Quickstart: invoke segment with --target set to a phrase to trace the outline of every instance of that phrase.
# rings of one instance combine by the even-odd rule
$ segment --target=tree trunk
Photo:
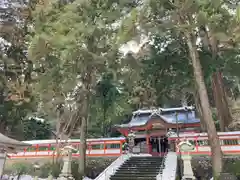
[[[5,136],[6,134],[6,130],[7,126],[6,123],[5,118],[4,116],[1,120],[0,125],[0,133],[4,134]]]
[[[85,117],[83,117],[81,123],[81,127],[80,131],[81,129],[80,136],[80,142],[79,151],[80,155],[79,160],[79,167],[78,171],[80,175],[80,180],[82,180],[83,179],[85,175],[86,163],[86,150],[87,142],[86,144],[87,127],[87,123],[88,119]]]
[[[0,133],[5,134],[6,136],[7,121],[6,122],[7,118],[5,114],[4,112],[1,116],[0,121]],[[5,101],[4,90],[4,88],[1,88],[0,91],[0,106],[1,104],[4,108]],[[3,87],[5,84],[4,82]]]
[[[103,111],[103,115],[102,128],[101,126],[102,130],[102,136],[105,137],[106,135],[106,129],[108,128],[104,128],[104,127],[106,123],[106,119],[107,109],[105,104],[104,102]],[[105,101],[105,100],[104,99],[104,101]]]
[[[204,132],[206,132],[206,128],[205,123],[203,118],[202,107],[201,106],[199,97],[198,92],[194,92],[194,98],[196,109],[200,119],[201,126],[201,130]]]
[[[55,164],[59,163],[60,151],[60,140],[61,142],[60,134],[61,132],[60,131],[61,121],[59,115],[58,116],[58,120],[56,124],[56,135],[55,133],[56,137],[55,136],[56,140],[55,138],[56,142],[56,148],[53,153],[54,153],[53,158],[53,163],[57,163]],[[56,153],[56,157],[55,155]]]
[[[232,116],[230,112],[226,96],[226,92],[224,87],[223,82],[222,76],[220,72],[217,72],[212,75],[212,76],[213,96],[214,94],[215,103],[217,110],[218,117],[220,122],[220,130],[224,132],[225,130],[226,132],[227,128],[232,121]]]
[[[212,162],[213,172],[214,176],[218,178],[219,177],[221,172],[222,172],[222,155],[220,143],[215,126],[212,116],[212,112],[211,111],[207,92],[203,76],[202,69],[200,62],[199,55],[197,51],[196,42],[194,37],[190,33],[186,32],[185,31],[185,35],[187,39],[187,43],[189,50],[190,55],[194,73],[195,80],[197,85],[199,97],[200,97],[200,102],[202,109],[203,118],[207,129],[208,137],[211,149],[212,157]]]
[[[212,76],[212,82],[213,94],[215,102],[215,104],[217,111],[217,116],[219,120],[220,130],[220,131],[224,132],[225,131],[225,127],[224,118],[222,111],[224,111],[224,109],[222,107],[222,102],[220,97],[221,95],[220,88],[218,82],[217,73],[214,73]]]
[[[227,97],[226,89],[223,83],[223,76],[221,72],[218,72],[218,80],[219,82],[222,95],[221,97],[222,99],[223,111],[224,109],[223,114],[224,116],[225,130],[227,130],[229,125],[230,125],[233,120],[231,112],[229,106],[228,102]]]
[[[82,109],[79,109],[79,111],[81,110],[80,116],[81,115],[82,115],[81,120],[80,136],[80,140],[79,153],[80,153],[79,160],[79,165],[78,169],[80,180],[81,180],[84,178],[86,170],[86,158],[87,140],[87,126],[89,118],[90,104],[90,89],[89,85],[91,84],[89,83],[88,83],[86,87],[86,95],[83,101],[82,102]],[[88,80],[90,82],[90,76]]]
[[[220,122],[220,130],[225,132],[228,126],[232,121],[232,115],[231,115],[227,100],[227,96],[226,91],[224,87],[221,71],[217,71],[217,72],[212,74],[212,82],[213,94],[217,111],[218,118]],[[206,50],[211,52],[212,54],[213,59],[216,61],[219,52],[217,39],[213,36],[213,32],[209,28],[208,32],[205,26],[201,26],[200,29],[199,33],[202,41],[203,46]]]
[[[59,163],[60,151],[60,143],[61,139],[59,139],[59,133],[56,134],[56,140],[55,138],[56,142],[56,148],[54,152],[53,150],[54,155],[53,156],[53,162],[54,164],[57,163],[55,164]],[[56,157],[55,155],[56,153]],[[57,158],[54,158],[55,157]]]

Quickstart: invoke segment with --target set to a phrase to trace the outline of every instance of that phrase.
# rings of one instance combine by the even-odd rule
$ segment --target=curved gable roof
[[[141,113],[143,114],[138,113],[140,114],[135,113],[135,114],[129,123],[120,125],[116,125],[116,127],[130,127],[143,126],[147,124],[150,120],[155,120],[164,121],[165,123],[172,124],[187,124],[200,123],[200,119],[195,117],[195,112],[191,110],[187,111],[182,111],[177,114],[173,111],[177,109],[175,107],[171,112],[169,108],[168,111],[163,111],[163,113],[159,114],[150,114],[150,111],[146,111]],[[178,108],[178,109],[182,110],[179,108]]]

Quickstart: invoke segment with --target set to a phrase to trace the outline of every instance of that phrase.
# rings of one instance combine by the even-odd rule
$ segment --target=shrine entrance
[[[137,153],[147,153],[155,155],[163,155],[167,152],[168,152],[169,145],[168,142],[168,138],[165,136],[156,136],[152,137],[146,136],[148,137],[140,138],[136,138],[134,141],[135,145],[134,148],[134,152]]]
[[[168,138],[165,136],[162,136],[158,137],[150,137],[149,142],[149,153],[156,155],[161,155],[165,154],[168,150]]]

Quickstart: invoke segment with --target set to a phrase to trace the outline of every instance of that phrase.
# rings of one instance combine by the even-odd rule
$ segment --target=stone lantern
[[[194,180],[196,179],[193,173],[191,162],[192,156],[191,158],[190,152],[194,150],[195,148],[195,146],[188,141],[186,140],[181,142],[178,144],[179,150],[180,148],[180,153],[183,152],[185,153],[181,156],[183,163],[183,176],[182,180]]]
[[[66,146],[62,149],[63,161],[63,167],[58,179],[59,180],[71,180],[69,179],[73,180],[74,179],[72,175],[71,169],[72,157],[72,152],[77,150],[71,146]]]
[[[129,147],[129,152],[132,153],[133,153],[133,149],[135,145],[135,142],[134,141],[136,136],[132,130],[128,135]]]
[[[4,175],[3,174],[4,166],[5,166],[6,158],[10,156],[11,158],[11,155],[15,154],[19,151],[23,151],[23,149],[28,147],[32,145],[31,144],[27,144],[10,138],[0,133],[0,176]]]
[[[38,178],[37,173],[38,169],[39,171],[41,167],[39,164],[39,162],[38,164],[37,162],[33,164],[34,172],[35,173],[34,180],[37,180]]]
[[[176,137],[178,137],[176,132],[175,132],[171,129],[169,129],[166,135],[167,138]],[[175,142],[169,141],[168,140],[169,145],[168,143],[169,147],[169,151],[174,152],[175,150]]]

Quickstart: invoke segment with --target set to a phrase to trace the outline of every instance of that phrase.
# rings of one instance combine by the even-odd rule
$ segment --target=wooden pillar
[[[175,152],[175,143],[172,139],[170,142],[169,140],[169,151],[171,152]]]
[[[148,152],[149,154],[150,152],[150,145],[149,138],[150,138],[148,134],[146,136],[146,141]]]
[[[161,141],[161,137],[159,137],[157,138],[158,144],[159,148],[158,146],[159,150],[160,155],[163,155],[161,154],[162,152],[162,148]]]

